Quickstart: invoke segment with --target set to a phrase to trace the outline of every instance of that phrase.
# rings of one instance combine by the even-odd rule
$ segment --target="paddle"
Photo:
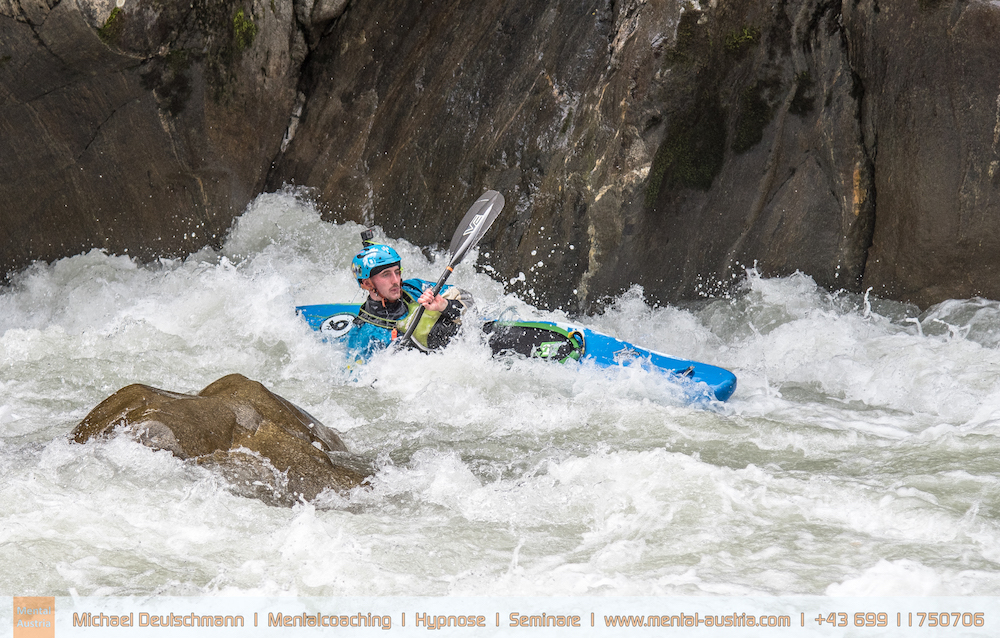
[[[501,211],[505,203],[504,197],[498,192],[493,190],[485,191],[468,211],[455,232],[449,249],[452,256],[445,271],[436,284],[433,290],[435,297],[440,292],[454,268],[479,241],[492,224]],[[424,310],[424,306],[418,306],[413,317],[410,321],[407,330],[398,342],[398,348],[407,343],[419,322]]]

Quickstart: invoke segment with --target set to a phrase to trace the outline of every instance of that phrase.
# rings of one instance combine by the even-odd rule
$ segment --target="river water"
[[[381,355],[362,368],[347,371],[341,347],[321,341],[293,311],[296,304],[361,301],[347,264],[359,246],[359,225],[323,223],[309,201],[285,191],[260,196],[234,226],[223,249],[148,265],[95,251],[23,271],[0,294],[0,590],[7,595],[82,596],[409,596],[944,596],[1000,596],[1000,303],[981,299],[948,301],[921,314],[915,307],[821,290],[805,275],[767,280],[750,271],[743,293],[689,307],[651,307],[634,288],[582,324],[650,348],[726,367],[740,377],[736,394],[725,404],[688,406],[678,388],[648,371],[491,359],[479,335],[469,331],[442,353]],[[69,442],[69,432],[100,400],[135,381],[189,394],[234,371],[255,379],[340,431],[351,450],[372,457],[379,468],[371,487],[283,509],[231,494],[223,479],[208,470],[122,438],[80,445]],[[489,273],[487,254],[472,254],[451,279],[474,295],[484,317],[510,311],[527,318],[566,319],[509,295]],[[407,275],[436,280],[446,259],[396,240]]]

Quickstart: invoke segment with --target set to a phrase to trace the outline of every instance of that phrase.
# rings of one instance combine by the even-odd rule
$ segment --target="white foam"
[[[903,559],[894,561],[879,560],[877,564],[866,570],[863,574],[840,583],[831,584],[825,592],[832,596],[925,596],[958,595],[958,592],[947,592],[940,576],[935,570],[910,560]]]
[[[572,320],[659,351],[732,368],[740,378],[736,395],[723,406],[689,406],[676,387],[641,369],[492,359],[481,335],[469,330],[441,354],[385,353],[364,366],[347,369],[342,346],[326,343],[293,313],[296,304],[361,300],[347,265],[359,246],[357,224],[326,224],[309,200],[288,191],[259,197],[231,231],[222,249],[149,265],[95,251],[26,270],[0,296],[0,535],[6,544],[4,590],[25,593],[295,595],[777,595],[995,595],[1000,546],[995,509],[1000,436],[1000,304],[982,299],[949,301],[927,311],[859,296],[826,293],[803,275],[766,280],[751,271],[744,294],[686,307],[651,307],[637,287],[614,299],[601,315]],[[344,434],[348,446],[377,463],[371,486],[282,510],[231,494],[221,477],[123,438],[77,446],[66,437],[92,406],[133,381],[190,393],[233,371],[258,380]],[[509,310],[518,316],[566,320],[566,313],[537,309],[473,266],[496,258],[471,254],[450,280],[473,293],[484,318]],[[409,276],[437,279],[445,257],[392,238]]]

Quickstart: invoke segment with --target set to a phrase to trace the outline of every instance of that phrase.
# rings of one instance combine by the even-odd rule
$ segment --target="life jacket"
[[[386,345],[404,334],[409,327],[410,322],[419,306],[417,299],[427,287],[433,286],[433,282],[417,279],[410,279],[402,282],[400,299],[406,310],[396,318],[378,316],[366,310],[363,304],[360,309],[355,324],[362,329],[371,326],[380,330],[363,329],[355,331],[360,339],[370,340],[374,339]],[[419,321],[411,336],[416,347],[427,352],[432,347],[428,342],[428,338],[441,317],[442,312],[424,309]],[[446,286],[441,293],[447,299],[460,301],[464,311],[471,301],[467,293],[451,286]],[[372,350],[367,344],[357,344],[367,351]],[[453,322],[460,325],[460,319]]]

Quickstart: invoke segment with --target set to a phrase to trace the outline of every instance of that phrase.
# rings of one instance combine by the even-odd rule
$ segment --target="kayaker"
[[[446,286],[438,296],[433,294],[434,283],[420,279],[402,279],[401,258],[393,248],[387,245],[366,242],[365,247],[352,259],[352,271],[360,287],[369,294],[355,321],[356,329],[350,331],[347,347],[365,357],[386,346],[405,333],[408,327],[407,319],[411,317],[419,304],[425,309],[412,336],[411,345],[426,351],[444,346],[458,332],[464,311],[471,306],[472,299],[469,294],[453,286]]]

